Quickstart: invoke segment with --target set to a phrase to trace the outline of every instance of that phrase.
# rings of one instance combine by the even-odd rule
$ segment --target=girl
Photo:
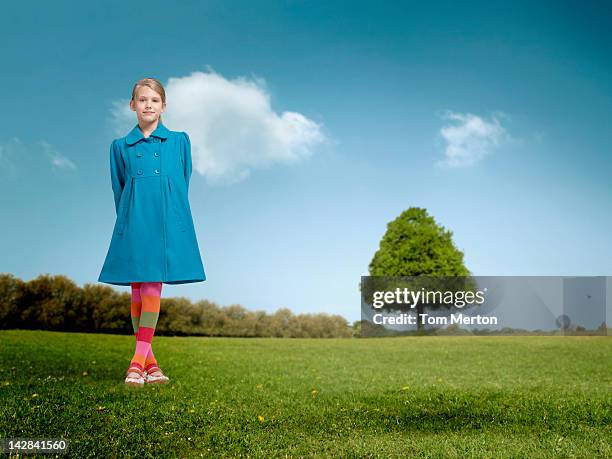
[[[136,339],[136,347],[124,383],[141,387],[146,383],[163,383],[169,380],[157,365],[151,346],[159,314],[162,285],[201,282],[206,280],[188,199],[188,191],[192,168],[190,139],[187,133],[168,130],[162,123],[161,113],[166,109],[165,89],[156,78],[144,78],[134,85],[130,102],[130,109],[136,112],[138,123],[126,136],[113,140],[110,149],[110,174],[116,212],[116,220],[108,252],[98,280],[108,284],[132,286],[131,317]]]

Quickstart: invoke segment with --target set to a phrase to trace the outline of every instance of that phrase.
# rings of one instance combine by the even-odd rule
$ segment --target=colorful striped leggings
[[[162,282],[133,282],[131,285],[132,292],[131,303],[131,317],[136,339],[136,347],[134,355],[131,361],[130,367],[136,367],[142,370],[147,370],[158,366],[152,351],[152,340],[159,316],[160,308],[160,302],[162,287]]]

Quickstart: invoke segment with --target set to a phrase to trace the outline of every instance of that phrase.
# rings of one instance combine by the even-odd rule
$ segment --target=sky
[[[125,136],[138,121],[128,107],[133,84],[150,75],[165,84],[168,99],[163,123],[171,130],[188,132],[192,142],[193,168],[189,199],[207,280],[198,284],[164,285],[162,296],[179,296],[271,312],[285,306],[295,313],[338,313],[351,322],[360,319],[359,285],[389,223],[410,207],[422,207],[450,232],[473,275],[612,276],[611,211],[612,27],[612,10],[602,2],[494,2],[420,2],[304,1],[110,2],[15,2],[4,5],[0,21],[2,60],[3,117],[0,127],[0,269],[26,281],[43,274],[65,274],[80,286],[97,281],[110,241],[116,217],[109,173],[109,146],[113,139]]]

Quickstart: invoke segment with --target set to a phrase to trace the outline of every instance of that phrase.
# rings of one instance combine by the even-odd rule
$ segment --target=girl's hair
[[[149,87],[149,88],[158,93],[161,97],[162,103],[166,103],[166,97],[164,88],[160,81],[156,79],[151,77],[147,77],[140,80],[134,85],[132,92],[132,100],[134,100],[138,87],[145,86]],[[162,122],[162,115],[160,114],[159,118],[159,122]]]

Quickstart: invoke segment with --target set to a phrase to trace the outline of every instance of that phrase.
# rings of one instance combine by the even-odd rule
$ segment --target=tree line
[[[8,273],[0,273],[0,329],[35,329],[64,331],[133,334],[130,314],[131,292],[117,292],[110,286],[86,283],[82,288],[66,276],[45,274],[26,282]],[[278,337],[287,338],[333,338],[353,336],[353,329],[343,316],[323,313],[294,315],[288,308],[281,308],[271,315],[262,310],[251,311],[237,304],[222,307],[208,300],[201,300],[194,303],[186,297],[170,298],[161,297],[161,307],[155,334],[170,336]]]

